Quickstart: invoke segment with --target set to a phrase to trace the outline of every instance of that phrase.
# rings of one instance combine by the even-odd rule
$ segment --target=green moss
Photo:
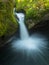
[[[33,21],[31,22],[35,24],[39,22],[40,22],[40,20],[44,17],[46,13],[49,13],[49,0],[16,0],[16,10],[21,10],[22,9],[26,11],[26,22],[28,22],[28,19],[30,23],[30,19]]]
[[[16,30],[18,26],[18,24],[13,14],[13,2],[11,1],[7,1],[9,2],[0,2],[0,36],[7,35],[12,35]]]

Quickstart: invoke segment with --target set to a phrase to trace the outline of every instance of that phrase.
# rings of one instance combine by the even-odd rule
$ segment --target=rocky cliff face
[[[30,29],[30,33],[36,32],[34,33],[39,32],[40,32],[40,33],[45,35],[48,36],[49,36],[49,14],[46,14],[39,23],[34,26],[34,27]]]

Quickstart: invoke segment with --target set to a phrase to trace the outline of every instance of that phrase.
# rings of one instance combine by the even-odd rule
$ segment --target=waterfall
[[[17,13],[17,12],[14,12],[14,15],[16,15],[18,17],[19,20],[18,21],[20,27],[20,36],[21,38],[17,40],[16,39],[12,42],[12,48],[15,48],[16,49],[16,51],[22,52],[23,53],[25,52],[28,55],[29,54],[30,55],[31,54],[32,55],[33,54],[33,57],[34,57],[34,54],[39,53],[40,54],[40,52],[41,52],[41,55],[42,53],[44,51],[47,44],[46,44],[47,42],[45,41],[46,40],[45,37],[42,36],[41,35],[39,36],[39,34],[36,35],[35,33],[33,36],[29,36],[27,29],[24,23],[25,15],[23,13]],[[40,51],[40,52],[39,51]],[[42,52],[41,51],[42,51]]]
[[[18,23],[19,21],[20,31],[20,35],[21,39],[27,39],[29,36],[27,29],[24,23],[24,21],[25,15],[22,13],[16,13],[17,16],[19,20]]]

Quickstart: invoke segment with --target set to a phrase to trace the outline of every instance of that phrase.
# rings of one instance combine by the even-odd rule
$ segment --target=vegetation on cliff
[[[2,2],[1,0],[0,5],[0,36],[6,35],[7,36],[11,35],[16,31],[17,27],[17,23],[15,18],[13,14],[13,9],[14,5],[12,1],[13,0],[9,0],[6,2]]]
[[[26,11],[26,22],[28,26],[29,24],[29,29],[31,27],[40,21],[43,17],[44,16],[48,13],[49,13],[49,0],[16,0],[16,10],[18,10],[22,9]],[[31,25],[30,26],[30,24],[31,24]]]
[[[16,10],[18,11],[22,9],[23,10],[26,12],[26,20],[25,20],[28,27],[29,28],[30,28],[36,24],[36,23],[40,22],[40,21],[43,17],[44,16],[49,13],[49,0],[0,0],[0,36],[7,35],[5,36],[11,35],[17,30],[18,24],[13,14],[13,10],[15,3],[16,5]]]

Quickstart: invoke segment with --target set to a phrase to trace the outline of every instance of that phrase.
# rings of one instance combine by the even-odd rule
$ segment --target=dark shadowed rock
[[[33,32],[40,32],[40,33],[45,35],[49,35],[49,14],[46,14],[39,23],[37,23],[34,27],[33,26],[30,30],[31,35]]]

